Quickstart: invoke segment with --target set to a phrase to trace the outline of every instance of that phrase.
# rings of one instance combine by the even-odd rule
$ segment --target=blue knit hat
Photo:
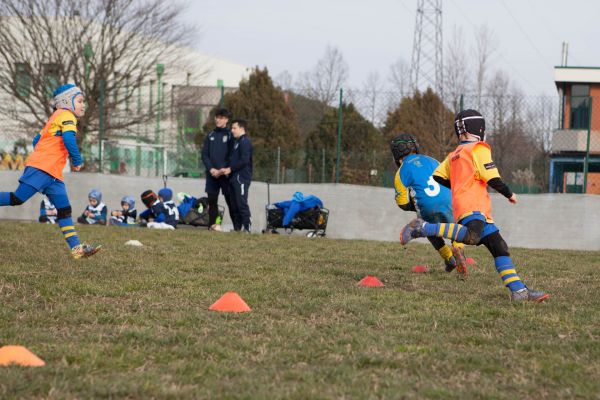
[[[121,200],[121,204],[125,203],[129,205],[129,210],[131,210],[135,209],[135,201],[133,197],[129,196],[124,196]]]
[[[99,203],[101,202],[102,198],[102,193],[97,189],[93,189],[89,192],[88,197],[90,199],[94,199]]]
[[[74,112],[75,107],[74,100],[77,95],[82,94],[81,89],[74,84],[64,84],[55,90],[53,94],[52,106],[56,109],[66,109]]]
[[[167,188],[162,188],[164,189],[160,189],[158,193],[158,196],[161,197],[163,202],[167,202],[171,200],[173,196],[173,193],[171,189]]]

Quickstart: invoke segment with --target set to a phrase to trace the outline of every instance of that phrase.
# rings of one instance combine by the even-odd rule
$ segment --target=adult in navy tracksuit
[[[247,123],[244,119],[237,119],[232,122],[231,132],[234,138],[234,143],[231,155],[230,166],[226,171],[229,176],[230,191],[232,196],[232,203],[234,207],[234,214],[232,218],[235,231],[239,231],[250,232],[251,219],[251,215],[248,203],[248,193],[252,178],[252,145],[246,133]]]
[[[220,230],[220,226],[216,224],[218,212],[218,200],[219,192],[222,192],[228,207],[231,219],[233,220],[233,213],[229,189],[229,177],[225,174],[225,170],[229,167],[231,150],[233,146],[233,138],[231,133],[227,126],[229,118],[229,112],[225,109],[219,109],[215,114],[215,120],[216,128],[207,135],[204,141],[202,152],[202,159],[206,169],[206,185],[205,189],[208,198],[209,226],[211,230]]]

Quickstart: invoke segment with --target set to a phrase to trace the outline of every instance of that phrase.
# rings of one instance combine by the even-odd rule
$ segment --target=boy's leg
[[[437,237],[426,237],[432,245],[437,251],[445,262],[445,268],[446,272],[451,272],[456,266],[456,261],[453,256],[451,248],[445,243],[444,239]]]
[[[241,187],[241,194],[237,201],[237,205],[238,209],[237,212],[241,223],[244,230],[249,232],[251,225],[251,215],[248,203],[248,198],[250,182],[247,182],[242,180],[240,185]]]
[[[56,206],[57,212],[57,222],[60,228],[64,238],[71,250],[73,257],[77,259],[84,257],[88,257],[96,253],[101,248],[87,245],[81,245],[72,220],[72,211],[64,183],[60,181],[57,181],[45,189],[45,193],[51,202]]]
[[[230,217],[233,224],[234,217],[237,212],[237,208],[233,194],[231,191],[230,178],[228,177],[221,177],[220,180],[221,190],[228,208]]]
[[[17,189],[13,192],[0,192],[0,206],[18,206],[24,203],[28,200],[35,194],[39,191],[35,188],[25,183],[20,183]]]
[[[233,225],[234,231],[241,231],[242,227],[242,223],[240,215],[240,204],[241,190],[240,186],[235,178],[234,178],[229,181],[230,190],[229,192],[231,208],[229,210]]]
[[[208,202],[209,228],[213,226],[216,222],[217,217],[218,213],[218,203],[219,187],[217,181],[217,179],[209,175],[206,178],[206,183],[205,190],[207,194]]]
[[[455,242],[471,245],[475,245],[479,244],[485,222],[480,220],[472,220],[466,226],[458,223],[430,223],[418,218],[413,220],[403,228],[400,234],[400,240],[403,245],[407,243],[411,240],[420,237],[440,237],[449,239]],[[478,221],[481,225],[477,224],[471,224]]]
[[[509,253],[507,244],[498,231],[496,231],[484,237],[481,241],[491,253],[494,258],[495,266],[504,284],[511,292],[511,300],[516,301],[529,300],[539,302],[546,300],[549,296],[548,294],[541,292],[530,290],[523,283],[517,273]]]

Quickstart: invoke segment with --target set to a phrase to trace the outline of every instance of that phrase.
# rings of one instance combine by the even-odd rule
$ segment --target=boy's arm
[[[147,209],[140,213],[139,217],[142,219],[146,220],[151,217],[151,213],[152,213],[151,209]]]
[[[152,213],[154,216],[154,221],[157,222],[164,222],[166,219],[164,207],[162,203],[160,203],[152,206],[151,211],[152,209]]]
[[[41,137],[41,134],[39,133],[38,132],[34,138],[33,138],[32,143],[34,150]]]
[[[251,144],[249,140],[240,140],[239,148],[240,150],[240,156],[235,164],[230,165],[231,171],[235,172],[240,170],[249,164],[250,164],[250,161],[252,153],[252,148]]]
[[[399,169],[396,174],[394,179],[395,199],[397,204],[402,210],[407,211],[416,211],[413,203],[410,198],[408,190],[402,181],[400,174],[401,169]]]
[[[76,133],[73,131],[68,131],[63,133],[62,138],[63,138],[63,142],[67,150],[72,161],[74,167],[82,166],[83,161],[78,148],[76,138]]]
[[[75,117],[71,112],[65,111],[59,115],[56,122],[58,123],[59,129],[62,133],[63,142],[69,154],[73,167],[80,167],[83,163],[83,161],[77,145],[76,135],[77,133],[77,121]]]
[[[500,176],[499,172],[493,160],[492,161],[491,150],[486,146],[481,145],[474,148],[473,153],[473,157],[476,169],[481,179],[487,183],[491,187],[499,193],[509,199],[513,196],[513,193]]]
[[[210,134],[209,134],[205,137],[202,149],[202,160],[207,170],[209,171],[214,168],[210,159],[209,153],[210,139],[209,140]]]
[[[451,189],[450,176],[450,170],[449,155],[440,163],[434,171],[432,176],[435,181],[439,184]]]
[[[100,215],[98,215],[94,216],[94,219],[99,222],[105,223],[107,218],[107,208],[108,207],[104,206],[101,211]]]

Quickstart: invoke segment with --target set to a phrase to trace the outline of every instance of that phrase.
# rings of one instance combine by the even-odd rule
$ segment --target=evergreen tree
[[[383,130],[386,141],[389,141],[398,134],[403,132],[415,134],[421,147],[421,152],[429,155],[441,161],[456,145],[456,138],[453,127],[454,115],[443,103],[439,96],[429,88],[423,93],[417,92],[411,97],[403,98],[398,108],[390,112],[387,117]]]
[[[378,130],[358,112],[352,103],[342,105],[343,119],[341,141],[341,160],[340,181],[346,183],[370,183],[370,170],[377,168],[377,161],[385,147],[382,136]],[[326,181],[334,181],[337,149],[338,109],[327,109],[323,117],[316,127],[306,138],[306,163],[311,165],[315,173],[315,181],[320,181],[323,175]],[[325,165],[323,171],[323,160]]]
[[[223,107],[229,110],[233,118],[242,118],[248,121],[248,132],[254,148],[253,160],[258,179],[272,178],[276,168],[275,155],[278,147],[287,155],[286,160],[288,167],[295,167],[297,157],[292,157],[298,153],[298,149],[301,142],[295,114],[287,102],[283,92],[274,86],[273,82],[266,68],[262,69],[256,67],[247,79],[241,82],[238,90],[224,96]],[[218,106],[211,113],[204,127],[204,134],[209,133],[214,127],[214,114]],[[196,141],[201,144],[203,136]]]

